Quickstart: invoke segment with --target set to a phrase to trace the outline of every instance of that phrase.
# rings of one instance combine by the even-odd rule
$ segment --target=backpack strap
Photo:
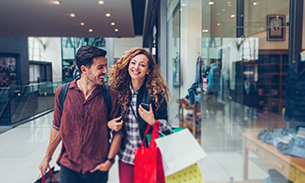
[[[107,110],[107,118],[109,121],[110,115],[110,114],[112,107],[111,98],[109,89],[109,85],[105,83],[103,85],[103,90],[104,100],[106,104]]]
[[[109,85],[105,83],[103,85],[103,93],[104,99],[107,109],[107,118],[108,122],[110,118],[110,114],[112,107],[111,98],[109,89]],[[108,140],[112,139],[111,138],[111,131],[108,127]]]
[[[63,111],[63,106],[66,96],[69,86],[70,82],[65,83],[63,84],[61,89],[60,91],[59,98],[60,110]]]

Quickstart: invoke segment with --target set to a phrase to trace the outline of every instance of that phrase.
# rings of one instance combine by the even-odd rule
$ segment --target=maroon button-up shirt
[[[52,125],[55,129],[60,130],[61,134],[62,144],[61,152],[58,158],[57,163],[75,171],[85,173],[93,169],[97,165],[104,162],[106,160],[110,146],[109,147],[107,121],[107,108],[104,99],[102,86],[97,86],[96,88],[86,100],[83,93],[78,87],[76,83],[77,79],[71,82],[64,103],[63,112],[61,112],[58,98],[60,92],[61,86],[56,89],[55,96],[54,119]],[[110,119],[117,117],[119,108],[115,92],[110,87],[110,93],[112,104],[112,110],[110,113]]]

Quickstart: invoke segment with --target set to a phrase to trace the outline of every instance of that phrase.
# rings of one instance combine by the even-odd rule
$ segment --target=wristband
[[[107,156],[106,162],[107,160],[110,161],[113,165],[114,161],[114,158],[108,158]]]

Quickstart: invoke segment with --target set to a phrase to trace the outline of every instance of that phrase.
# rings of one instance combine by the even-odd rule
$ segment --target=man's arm
[[[110,148],[109,152],[107,157],[110,159],[114,159],[119,150],[121,142],[122,136],[121,134],[117,133],[113,136],[113,137]],[[98,165],[92,170],[90,172],[92,173],[96,171],[96,170],[105,171],[109,171],[112,165],[113,164],[109,161],[106,161]]]
[[[50,160],[51,162],[52,156],[53,154],[61,140],[61,134],[60,130],[56,130],[53,126],[51,129],[50,135],[50,139],[49,144],[47,149],[46,154],[44,158],[39,166],[39,168],[43,175],[44,175],[49,165]]]

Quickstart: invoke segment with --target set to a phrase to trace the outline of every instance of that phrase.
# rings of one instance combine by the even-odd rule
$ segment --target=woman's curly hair
[[[121,58],[117,61],[115,65],[111,66],[109,73],[109,80],[108,82],[118,95],[118,102],[122,105],[123,109],[122,114],[127,110],[127,106],[129,98],[130,92],[129,86],[131,82],[131,78],[128,71],[129,64],[134,57],[141,54],[145,55],[148,59],[148,69],[150,69],[150,73],[146,77],[146,86],[150,95],[156,106],[156,112],[160,108],[160,104],[165,100],[170,101],[170,92],[161,74],[159,65],[157,65],[152,54],[145,49],[141,48],[134,48],[129,51],[125,52]]]

